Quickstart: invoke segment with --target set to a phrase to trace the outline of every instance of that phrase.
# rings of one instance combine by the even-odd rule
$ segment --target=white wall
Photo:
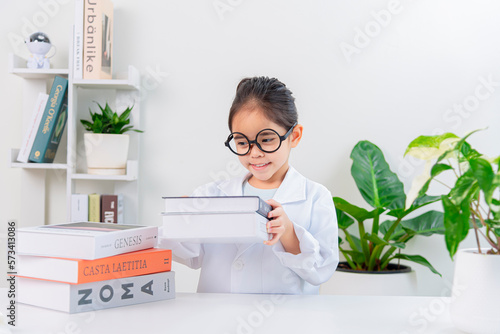
[[[401,159],[407,144],[418,135],[452,131],[460,135],[477,128],[490,127],[470,140],[488,154],[495,155],[500,141],[500,68],[499,64],[500,44],[496,42],[500,31],[499,5],[498,1],[434,0],[390,2],[385,0],[341,1],[240,0],[154,1],[115,0],[115,68],[119,73],[132,64],[141,70],[144,92],[142,125],[146,131],[142,137],[140,171],[140,224],[160,225],[161,196],[189,194],[197,186],[234,171],[227,164],[234,159],[222,143],[228,134],[226,119],[236,85],[244,76],[264,75],[274,76],[285,82],[295,95],[301,122],[305,128],[303,142],[292,154],[292,163],[304,175],[327,186],[334,194],[363,204],[350,175],[350,151],[358,140],[368,139],[382,148],[388,161],[408,188],[422,166],[412,161]],[[72,1],[36,0],[24,1],[2,0],[0,7],[0,35],[3,39],[0,51],[0,62],[6,68],[8,51],[26,55],[25,50],[7,38],[20,34],[30,22],[49,35],[59,49],[52,63],[62,66],[67,62],[67,46],[73,8]],[[448,282],[452,279],[453,265],[445,249],[443,237],[437,236],[410,242],[406,253],[424,255],[443,275],[443,279],[416,265],[422,295],[449,294]],[[2,158],[9,147],[19,147],[21,139],[21,79],[0,70],[0,94],[3,102],[1,144]],[[29,203],[22,203],[19,192],[20,171],[8,169],[4,162],[0,167],[1,195],[1,223],[18,218],[21,210],[29,209]],[[48,220],[54,223],[64,221],[64,185],[49,173]],[[176,265],[179,291],[194,291],[197,272]],[[490,94],[482,87],[481,78],[494,81]],[[355,52],[348,58],[342,51],[348,43]],[[452,108],[469,103],[461,114]],[[359,30],[367,30],[372,37],[361,37]],[[221,13],[216,10],[217,5],[228,10]],[[56,7],[43,5],[49,3],[61,4]],[[40,20],[46,12],[47,21]]]

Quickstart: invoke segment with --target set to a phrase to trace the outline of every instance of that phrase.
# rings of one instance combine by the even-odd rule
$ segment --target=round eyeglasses
[[[224,145],[229,148],[235,155],[243,156],[249,153],[251,149],[251,145],[254,144],[263,152],[268,153],[272,153],[277,151],[281,147],[281,143],[292,133],[292,131],[297,124],[296,121],[292,126],[287,132],[284,136],[280,136],[275,130],[271,129],[264,129],[259,132],[256,136],[255,140],[249,140],[247,136],[242,133],[238,132],[234,132],[229,135]]]

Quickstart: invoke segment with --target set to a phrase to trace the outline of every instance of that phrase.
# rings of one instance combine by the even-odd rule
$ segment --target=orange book
[[[18,255],[18,268],[17,272],[18,276],[34,278],[61,282],[73,284],[78,284],[136,276],[168,271],[171,271],[172,254],[171,250],[155,248],[149,248],[149,249],[121,254],[119,255],[92,260],[88,260],[64,258],[47,257],[24,255]]]

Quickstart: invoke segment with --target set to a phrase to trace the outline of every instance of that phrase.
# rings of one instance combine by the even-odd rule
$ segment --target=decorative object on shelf
[[[346,259],[345,263],[340,262],[338,270],[351,269],[360,273],[391,273],[390,268],[398,269],[402,267],[397,263],[390,267],[392,261],[401,259],[414,262],[425,266],[435,273],[440,275],[426,259],[419,255],[410,255],[401,253],[409,240],[416,236],[427,236],[444,233],[443,220],[443,213],[436,211],[427,211],[419,216],[406,220],[404,218],[418,209],[440,200],[440,196],[428,196],[424,194],[416,198],[407,197],[404,191],[403,183],[399,179],[396,174],[392,172],[381,150],[375,145],[368,141],[360,141],[353,149],[350,157],[353,161],[351,172],[353,178],[364,200],[374,209],[370,211],[354,205],[339,197],[332,198],[336,207],[339,229],[343,230],[349,249],[344,246],[344,241],[339,237],[339,249]],[[328,289],[331,293],[335,293],[335,287],[336,273],[323,289]],[[356,220],[359,233],[359,238],[350,233],[349,228]],[[367,220],[372,220],[372,227],[370,232],[365,231],[365,224]],[[383,213],[393,218],[380,223],[380,219]],[[360,275],[356,273],[351,275]]]
[[[119,115],[111,109],[107,102],[104,108],[96,102],[100,109],[101,113],[94,113],[90,109],[91,121],[85,120],[80,120],[85,129],[92,132],[84,134],[84,140],[87,162],[88,174],[109,175],[122,175],[126,174],[126,164],[128,155],[129,137],[125,132],[132,131],[142,133],[143,131],[134,128],[130,123],[130,118],[133,107],[128,107]]]
[[[28,37],[25,41],[27,47],[31,54],[27,63],[27,67],[31,69],[50,69],[50,59],[55,55],[56,49],[51,43],[49,37],[45,33],[41,32],[35,32]],[[47,56],[52,47],[54,48],[54,52],[51,56]]]
[[[426,192],[432,181],[439,181],[435,178],[442,173],[454,174],[456,179],[449,192],[441,197],[444,210],[445,242],[451,258],[457,254],[452,295],[454,300],[450,306],[451,317],[457,328],[468,333],[498,333],[500,329],[500,306],[497,301],[500,297],[500,287],[498,283],[500,260],[500,174],[499,167],[500,157],[491,160],[480,153],[467,142],[468,137],[479,130],[476,130],[461,138],[451,133],[435,136],[421,136],[412,141],[407,148],[406,154],[426,160],[428,165],[420,193]],[[457,251],[460,244],[466,237],[471,227],[474,231],[478,248]],[[487,245],[481,244],[481,240],[486,241]]]

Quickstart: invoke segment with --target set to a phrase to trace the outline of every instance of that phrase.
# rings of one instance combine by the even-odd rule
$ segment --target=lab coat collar
[[[282,204],[302,201],[306,200],[306,178],[303,176],[290,165],[289,168],[282,183],[276,192],[273,199]],[[241,196],[243,193],[243,183],[251,177],[251,173],[247,173],[246,175],[229,180],[222,181],[217,187],[227,196]]]

